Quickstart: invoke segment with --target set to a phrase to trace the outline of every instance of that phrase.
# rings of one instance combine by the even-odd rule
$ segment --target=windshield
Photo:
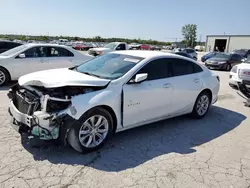
[[[229,54],[223,53],[219,53],[215,55],[210,59],[223,59],[227,60],[230,59],[231,55]]]
[[[116,48],[117,43],[113,42],[114,43],[110,43],[104,46],[104,48],[108,48],[114,50],[115,46]]]
[[[5,52],[0,54],[0,56],[9,56],[13,54],[15,54],[24,49],[26,49],[27,46],[26,45],[23,45],[16,47]]]
[[[123,76],[125,74],[139,62],[144,59],[143,58],[126,55],[112,53],[108,53],[108,54],[103,55],[87,62],[82,64],[76,68],[77,71],[83,73],[91,75],[102,78],[107,79],[113,80]]]

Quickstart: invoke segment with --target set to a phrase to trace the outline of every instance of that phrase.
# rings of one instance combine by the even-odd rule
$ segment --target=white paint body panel
[[[63,68],[59,69],[54,69],[36,72],[25,75],[21,77],[18,81],[19,85],[30,85],[43,86],[47,88],[59,87],[66,86],[104,86],[108,84],[110,80],[102,79],[101,79],[81,73],[71,70],[67,68]]]
[[[242,63],[238,65],[235,66],[237,66],[237,70],[236,74],[235,72],[230,71],[230,74],[231,78],[229,79],[229,83],[233,85],[238,86],[238,82],[242,82],[243,78],[245,80],[250,80],[250,74],[249,76],[247,75],[242,75],[239,73],[242,71],[246,71],[250,72],[250,64],[248,63]],[[239,77],[240,74],[241,76]]]
[[[111,53],[115,53],[131,55],[146,58],[135,65],[132,69],[119,79],[112,80],[105,89],[100,90],[76,96],[72,98],[72,106],[77,110],[76,114],[72,114],[69,108],[67,113],[75,119],[78,119],[87,111],[95,107],[104,105],[109,107],[114,111],[117,121],[117,132],[141,125],[176,116],[188,113],[192,111],[195,101],[201,91],[207,89],[211,90],[213,99],[212,100],[212,104],[216,101],[220,85],[217,79],[209,69],[202,65],[203,72],[199,73],[183,76],[160,79],[151,81],[145,81],[139,84],[126,84],[136,72],[147,63],[154,59],[161,58],[180,58],[197,63],[197,62],[184,57],[178,56],[174,54],[170,54],[161,52],[135,51],[120,51]],[[35,73],[25,76],[19,79],[19,84],[28,84],[35,80],[47,87],[58,87],[69,84],[73,85],[92,86],[102,86],[108,83],[109,80],[102,79],[63,69],[54,70]],[[67,77],[63,78],[56,78],[67,73]],[[49,75],[58,75],[48,79]]]
[[[11,78],[11,80],[17,80],[23,75],[37,71],[39,71],[57,68],[62,68],[71,67],[85,62],[93,58],[93,57],[88,55],[84,55],[77,51],[69,47],[61,45],[47,44],[35,44],[31,43],[33,44],[25,44],[25,48],[9,56],[1,56],[0,54],[0,66],[5,67],[3,68],[7,69],[10,74]],[[74,57],[54,57],[22,58],[16,58],[19,54],[23,53],[27,50],[34,47],[58,47],[63,48],[68,50],[74,54]]]

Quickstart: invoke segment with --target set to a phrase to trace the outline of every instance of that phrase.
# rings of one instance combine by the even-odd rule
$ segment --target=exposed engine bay
[[[65,117],[71,105],[71,99],[75,96],[84,94],[102,89],[104,87],[96,87],[74,86],[67,86],[56,88],[49,88],[34,86],[21,86],[16,83],[9,91],[8,96],[14,104],[15,108],[25,116],[25,123],[21,122],[15,122],[21,124],[19,130],[20,133],[27,133],[32,136],[38,137],[45,140],[56,139],[59,137],[59,130],[63,123]]]

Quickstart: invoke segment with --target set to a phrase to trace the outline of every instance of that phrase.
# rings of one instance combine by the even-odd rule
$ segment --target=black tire
[[[228,64],[227,63],[226,68],[225,70],[229,72],[231,70],[231,66],[232,65]]]
[[[9,82],[10,81],[10,77],[8,72],[3,68],[0,67],[0,76],[2,73],[4,77],[4,81],[2,83],[0,80],[0,86],[2,86]]]
[[[201,93],[200,93],[196,100],[196,101],[194,105],[193,110],[191,114],[192,117],[198,119],[202,119],[207,113],[211,104],[211,95],[208,93],[210,92],[204,91]],[[205,96],[208,98],[208,106],[204,114],[200,114],[198,111],[198,104],[201,99],[204,95]]]
[[[108,138],[112,135],[113,129],[113,121],[112,117],[108,111],[102,108],[95,108],[85,113],[72,127],[69,131],[67,136],[67,140],[70,146],[71,146],[77,151],[81,153],[87,153],[98,149],[103,146],[103,145]],[[99,145],[92,147],[86,147],[82,144],[81,144],[79,136],[79,132],[84,122],[94,115],[99,115],[105,117],[108,123],[108,130],[107,135],[104,139]]]

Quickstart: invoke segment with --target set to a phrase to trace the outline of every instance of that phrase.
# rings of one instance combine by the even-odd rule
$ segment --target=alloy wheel
[[[209,99],[207,95],[202,95],[199,99],[196,106],[196,110],[199,116],[203,116],[207,111],[209,106]]]
[[[1,85],[6,81],[6,77],[4,72],[0,70],[0,85]]]
[[[100,115],[93,115],[84,122],[80,128],[79,133],[79,140],[82,145],[87,148],[92,148],[97,146],[101,144],[107,136],[108,135],[109,127],[107,119],[104,116]]]

